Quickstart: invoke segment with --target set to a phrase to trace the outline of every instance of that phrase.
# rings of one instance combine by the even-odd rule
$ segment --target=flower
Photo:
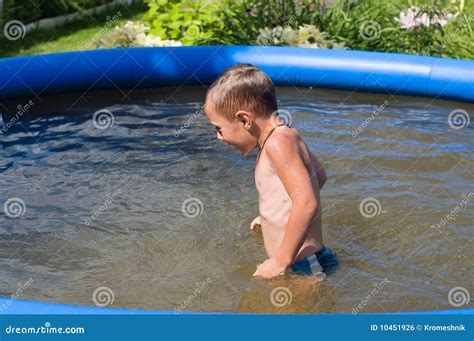
[[[287,26],[287,27],[284,28],[281,35],[281,39],[286,45],[291,46],[297,46],[298,44],[298,34],[292,28]]]
[[[127,21],[123,26],[116,26],[113,30],[100,39],[97,47],[110,48],[116,47],[139,46],[181,46],[181,43],[173,40],[163,40],[159,37],[145,34],[151,29],[149,27],[140,22],[135,22]]]
[[[268,28],[259,29],[260,34],[257,39],[257,44],[266,45],[277,45],[296,46],[314,48],[338,48],[343,49],[344,47],[342,43],[337,43],[327,38],[326,33],[318,31],[320,30],[313,25],[304,24],[306,25],[300,26],[296,31],[289,26],[284,27],[278,26],[272,29]]]
[[[256,14],[257,10],[255,7],[248,7],[247,9],[246,7],[246,12],[248,15],[252,15]]]
[[[443,13],[441,19],[436,13],[431,17],[429,17],[428,13],[422,11],[419,7],[412,6],[405,12],[401,11],[398,18],[393,18],[399,22],[402,29],[410,30],[414,28],[422,26],[429,27],[431,24],[445,26],[449,20],[457,17],[460,13],[451,14],[453,13]]]

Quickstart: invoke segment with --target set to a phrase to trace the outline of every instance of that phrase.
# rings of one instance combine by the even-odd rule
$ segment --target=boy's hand
[[[261,220],[259,215],[258,217],[257,217],[252,221],[250,225],[250,229],[253,230],[257,227],[261,227]]]
[[[264,278],[268,278],[275,277],[280,275],[284,275],[285,271],[287,267],[277,262],[275,258],[269,258],[261,264],[257,266],[257,269],[253,275],[254,276],[259,276]]]

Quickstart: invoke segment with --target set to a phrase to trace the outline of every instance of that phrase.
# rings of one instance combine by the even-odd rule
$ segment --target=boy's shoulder
[[[291,127],[285,127],[278,130],[278,133],[273,136],[267,143],[266,147],[268,156],[272,159],[276,158],[280,159],[283,157],[288,157],[292,155],[297,151],[302,140],[296,128]]]

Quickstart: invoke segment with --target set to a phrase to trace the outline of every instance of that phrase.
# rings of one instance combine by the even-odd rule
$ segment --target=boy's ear
[[[250,113],[246,111],[238,111],[237,113],[236,111],[236,116],[237,120],[243,124],[244,128],[249,129],[250,129],[253,123],[253,115]]]

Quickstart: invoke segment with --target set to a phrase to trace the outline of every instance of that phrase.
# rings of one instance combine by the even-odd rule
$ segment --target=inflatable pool
[[[0,65],[0,100],[22,97],[89,90],[121,88],[132,89],[162,86],[210,84],[224,69],[236,63],[251,63],[257,65],[270,75],[277,86],[300,86],[341,89],[354,91],[412,95],[450,99],[462,101],[474,102],[474,61],[458,60],[409,55],[340,50],[313,49],[282,47],[220,46],[201,46],[193,47],[111,49],[9,58],[3,59]]]
[[[186,85],[208,85],[226,68],[236,63],[251,63],[257,65],[270,75],[277,86],[303,86],[307,87],[341,89],[352,91],[371,92],[422,96],[470,102],[474,102],[474,61],[456,60],[429,57],[355,51],[272,47],[257,47],[245,46],[235,47],[203,46],[194,47],[114,49],[19,57],[0,60],[0,100],[7,100],[65,93],[119,88],[128,89]],[[139,314],[146,313],[165,314],[173,311],[156,311],[86,307],[28,301],[0,297],[0,314]],[[422,313],[440,313],[473,314],[474,309],[425,312]]]
[[[0,298],[0,308],[5,307],[0,310],[0,314],[10,314],[14,315],[21,314],[89,314],[87,315],[96,314],[177,314],[173,311],[156,311],[136,309],[107,308],[84,306],[80,306],[52,303],[28,301],[29,300],[14,300],[6,298]],[[394,314],[463,314],[474,314],[474,309],[460,309],[456,310],[442,310],[436,311],[396,313]],[[196,313],[183,311],[178,314],[209,314],[201,312]]]

